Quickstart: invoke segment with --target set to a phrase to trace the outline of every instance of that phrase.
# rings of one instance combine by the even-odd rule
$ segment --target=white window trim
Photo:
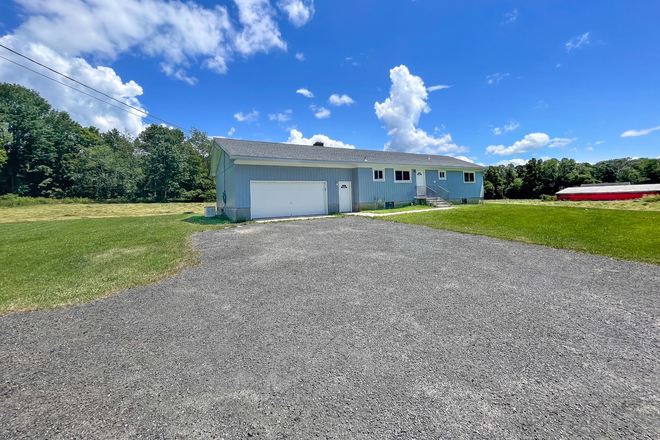
[[[445,170],[438,170],[438,180],[447,180],[447,171]],[[444,173],[444,177],[440,177],[440,172]]]
[[[465,171],[463,172],[464,176],[463,183],[468,184],[475,184],[477,180],[476,177],[476,172],[472,171]],[[470,173],[474,175],[474,180],[472,181],[466,181],[465,179],[465,175],[466,173]]]
[[[385,170],[384,168],[372,168],[372,178],[374,182],[382,182],[386,181],[386,177]],[[376,179],[375,176],[375,171],[382,171],[383,175],[383,178],[381,179]]]
[[[413,174],[412,169],[394,169],[393,178],[394,176],[394,182],[397,183],[412,183],[412,176]],[[398,171],[408,171],[409,173],[410,179],[408,180],[397,180],[396,177],[396,172]]]

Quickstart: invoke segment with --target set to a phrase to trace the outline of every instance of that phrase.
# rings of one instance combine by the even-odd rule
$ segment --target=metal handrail
[[[428,186],[426,186],[426,194],[427,198],[431,196],[429,196],[429,191],[435,193],[435,197],[438,197],[438,192],[436,191],[432,188]]]
[[[449,198],[450,192],[444,188],[438,185],[437,188],[440,190],[442,190],[442,196],[438,195],[440,198],[448,202],[449,200]],[[437,193],[439,194],[439,190]]]

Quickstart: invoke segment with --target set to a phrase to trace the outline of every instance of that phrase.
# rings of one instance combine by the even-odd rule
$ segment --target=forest
[[[36,92],[19,85],[3,83],[0,88],[0,196],[10,194],[21,196],[55,198],[85,198],[101,201],[149,202],[188,201],[215,201],[215,184],[209,173],[210,159],[213,143],[205,133],[193,128],[188,133],[160,125],[151,124],[136,137],[115,128],[104,133],[93,127],[83,127],[63,111],[56,110]],[[567,158],[543,160],[530,159],[525,165],[489,166],[484,175],[484,192],[487,199],[510,198],[538,198],[544,195],[553,195],[562,188],[602,182],[660,183],[660,160],[640,158],[613,159],[592,164]]]
[[[36,92],[19,85],[3,83],[0,88],[0,195],[13,194],[19,196],[55,198],[86,198],[101,201],[147,202],[190,201],[215,201],[215,183],[209,172],[212,142],[205,133],[193,128],[186,134],[181,130],[153,124],[148,126],[136,137],[115,128],[103,133],[94,127],[83,127],[63,111],[56,110]]]

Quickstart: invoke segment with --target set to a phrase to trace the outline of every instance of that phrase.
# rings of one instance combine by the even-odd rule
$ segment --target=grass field
[[[155,203],[133,204],[50,204],[12,207],[6,208],[0,206],[0,223],[64,220],[91,218],[136,217],[175,214],[181,214],[189,212],[198,213],[203,213],[204,206],[212,206],[214,203]]]
[[[457,209],[406,214],[380,218],[379,221],[388,221],[426,226],[432,228],[449,230],[541,245],[616,258],[656,264],[660,264],[660,212],[605,209],[595,209],[555,206],[548,206],[546,201],[540,206],[490,203],[483,205],[464,206]]]
[[[660,211],[660,196],[647,196],[641,199],[620,201],[542,201],[538,199],[517,199],[495,200],[486,200],[485,204],[525,205],[542,206],[568,207],[577,208],[600,209],[630,210],[643,211]]]
[[[119,208],[126,217],[86,219],[62,221],[28,221],[34,218],[23,218],[23,223],[12,222],[0,224],[0,313],[44,309],[84,302],[132,287],[150,284],[171,276],[196,263],[196,254],[192,249],[191,233],[227,226],[227,220],[203,218],[196,207],[197,215],[156,215],[155,209],[182,211],[190,208],[178,204],[159,208],[150,204],[129,206],[111,205],[93,205],[104,208]],[[66,213],[58,211],[49,211],[45,208],[75,207],[72,205],[39,206],[43,211],[37,213],[39,218],[47,217],[51,220],[61,220]],[[17,217],[16,211],[7,215],[6,211],[20,208],[1,208],[0,215],[4,219]],[[94,211],[97,216],[116,216],[118,211]]]

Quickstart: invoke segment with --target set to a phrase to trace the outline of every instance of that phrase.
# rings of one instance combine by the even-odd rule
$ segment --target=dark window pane
[[[396,171],[396,180],[403,180],[403,175],[402,171]]]
[[[404,171],[403,174],[403,180],[410,180],[410,172],[408,171]]]

